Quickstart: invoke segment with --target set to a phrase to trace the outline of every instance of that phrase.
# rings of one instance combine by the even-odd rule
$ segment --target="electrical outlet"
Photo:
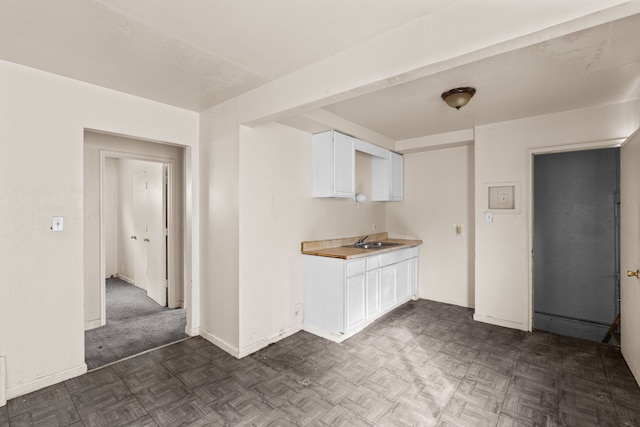
[[[376,224],[372,224],[372,231],[373,231],[377,230],[377,226]]]

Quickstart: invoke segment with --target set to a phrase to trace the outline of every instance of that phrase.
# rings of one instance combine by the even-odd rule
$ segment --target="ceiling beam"
[[[483,59],[528,46],[638,13],[640,13],[640,0],[579,0],[543,2],[536,0],[498,2],[500,13],[489,13],[484,2],[470,1],[455,2],[450,6],[395,29],[245,93],[238,97],[240,123],[251,126],[305,113],[339,101],[429,76]]]

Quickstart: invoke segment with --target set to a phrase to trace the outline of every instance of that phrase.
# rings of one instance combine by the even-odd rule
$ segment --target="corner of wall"
[[[220,348],[232,356],[236,358],[241,358],[240,353],[238,348],[227,342],[221,338],[210,332],[202,328],[200,328],[199,332],[202,337],[211,343]]]
[[[6,387],[7,383],[6,378],[6,359],[4,356],[0,356],[0,407],[7,405],[7,396]]]

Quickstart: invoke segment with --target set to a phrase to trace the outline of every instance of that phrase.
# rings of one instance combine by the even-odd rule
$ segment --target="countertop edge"
[[[369,256],[377,254],[389,252],[401,249],[409,248],[421,245],[424,241],[420,240],[396,239],[394,238],[383,240],[392,243],[401,243],[401,245],[391,247],[375,249],[366,249],[348,248],[341,246],[312,250],[302,250],[301,253],[305,255],[317,256],[341,259],[355,259]]]

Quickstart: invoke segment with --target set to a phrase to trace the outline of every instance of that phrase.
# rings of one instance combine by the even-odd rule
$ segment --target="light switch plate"
[[[53,217],[52,219],[52,223],[51,230],[54,231],[63,231],[64,229],[64,218],[62,217]]]

